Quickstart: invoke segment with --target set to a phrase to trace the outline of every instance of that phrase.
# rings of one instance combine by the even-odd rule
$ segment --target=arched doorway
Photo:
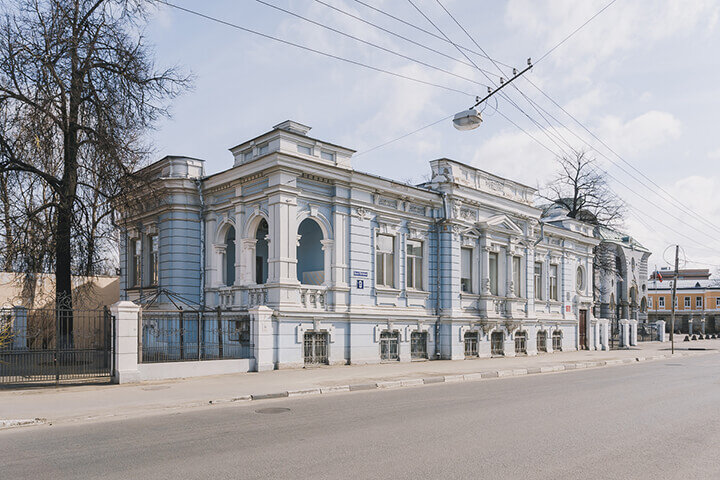
[[[225,248],[223,272],[224,284],[227,286],[232,286],[235,282],[235,274],[236,252],[235,244],[236,234],[234,227],[230,226],[225,235]]]
[[[322,230],[316,221],[309,217],[302,221],[298,227],[298,232],[299,240],[297,250],[297,278],[302,284],[311,285],[321,285],[325,282],[324,273],[324,254],[322,242],[323,238],[323,234]]]
[[[255,248],[255,284],[263,284],[267,283],[268,275],[268,257],[269,253],[267,237],[269,233],[269,228],[266,220],[262,219],[258,225],[255,237],[256,241]]]

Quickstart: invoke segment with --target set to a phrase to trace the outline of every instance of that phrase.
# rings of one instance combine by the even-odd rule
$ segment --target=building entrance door
[[[328,355],[327,346],[328,334],[324,332],[305,332],[304,337],[304,361],[306,365],[315,365],[328,364]]]
[[[588,349],[587,340],[587,310],[579,310],[579,339],[580,349]]]

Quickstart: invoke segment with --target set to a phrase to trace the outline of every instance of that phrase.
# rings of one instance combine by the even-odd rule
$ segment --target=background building
[[[686,269],[678,271],[677,281],[676,302],[675,333],[716,333],[720,331],[720,284],[715,280],[710,279],[710,269]],[[652,275],[648,282],[649,296],[648,314],[650,321],[662,320],[666,321],[666,330],[670,331],[672,284],[675,279],[675,272],[669,268],[663,268]]]

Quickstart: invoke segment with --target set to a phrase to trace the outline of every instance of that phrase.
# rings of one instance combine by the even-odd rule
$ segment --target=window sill
[[[387,294],[398,295],[401,293],[401,290],[392,287],[382,286],[376,286],[375,289],[377,293]]]
[[[467,292],[461,292],[460,294],[461,298],[476,299],[480,298],[480,296],[482,295],[473,293]]]

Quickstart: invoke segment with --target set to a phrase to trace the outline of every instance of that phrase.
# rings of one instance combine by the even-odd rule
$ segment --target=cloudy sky
[[[165,6],[152,17],[146,33],[148,42],[155,46],[158,66],[179,65],[195,75],[195,87],[172,104],[173,117],[159,124],[151,138],[158,158],[169,153],[204,158],[208,174],[226,169],[233,163],[228,149],[288,118],[314,127],[310,135],[358,150],[353,168],[403,181],[420,182],[429,171],[428,160],[445,156],[533,186],[541,186],[554,175],[557,155],[570,146],[590,150],[610,176],[612,189],[631,205],[625,228],[653,252],[649,268],[665,266],[671,255],[666,246],[679,242],[691,267],[720,268],[720,121],[720,59],[715,48],[720,44],[719,3],[712,0],[617,0],[539,63],[522,79],[504,89],[508,96],[487,103],[481,128],[458,133],[447,120],[378,149],[374,148],[471,106],[475,95],[484,95],[490,81],[450,44],[368,7],[374,7],[435,35],[442,35],[406,0],[262,0],[400,55],[362,43],[253,0],[205,2],[174,0],[175,4],[251,29],[357,62],[437,85],[430,86],[315,54]],[[447,0],[442,2],[488,55],[503,64],[524,68],[527,58],[539,59],[611,1],[546,0],[474,1]],[[476,52],[480,51],[435,0],[412,0],[452,41]],[[490,60],[468,52],[469,58],[497,84],[500,72]],[[414,44],[333,9],[329,5],[412,40]],[[600,140],[593,137],[552,102],[560,105]],[[500,65],[506,79],[510,69]]]

